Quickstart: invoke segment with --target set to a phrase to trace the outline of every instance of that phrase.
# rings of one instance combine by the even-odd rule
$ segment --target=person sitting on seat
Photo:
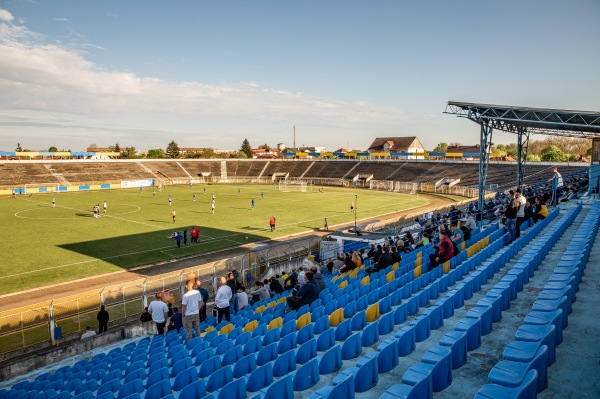
[[[383,247],[382,252],[382,254],[379,260],[373,267],[366,270],[366,272],[370,273],[374,273],[384,269],[393,264],[393,259],[388,247]]]
[[[314,280],[314,276],[312,272],[309,271],[305,273],[306,284],[304,284],[296,294],[295,296],[290,296],[286,298],[288,307],[284,310],[288,311],[297,310],[303,306],[307,304],[311,304],[315,300],[319,298],[319,288]]]
[[[428,271],[430,271],[449,260],[453,257],[454,253],[454,247],[452,242],[449,238],[449,233],[446,227],[442,227],[439,234],[440,240],[440,245],[437,247],[434,246],[435,250],[435,253],[429,255],[431,264]],[[433,243],[430,244],[433,246]]]

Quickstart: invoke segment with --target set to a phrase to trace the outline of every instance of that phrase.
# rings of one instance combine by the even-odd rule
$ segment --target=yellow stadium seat
[[[212,326],[210,327],[209,327],[205,330],[204,331],[201,335],[202,336],[206,335],[206,334],[215,330],[216,329]]]
[[[488,246],[489,244],[489,236],[486,236],[484,239],[484,246]]]
[[[329,317],[329,322],[330,326],[336,326],[340,324],[344,319],[344,317],[343,308],[340,308],[331,313]]]
[[[370,284],[370,277],[368,276],[366,276],[362,278],[361,281],[360,285],[362,286]]]
[[[356,277],[358,273],[359,269],[355,269],[351,271],[349,275],[351,279],[357,278]]]
[[[421,276],[422,274],[422,269],[421,265],[419,265],[415,267],[414,272],[414,277],[415,279]]]
[[[450,270],[450,261],[446,261],[443,265],[443,270],[444,274],[447,274]]]
[[[265,309],[265,306],[261,306],[255,309],[255,313],[263,313]]]
[[[305,326],[311,323],[311,314],[309,313],[305,313],[296,320],[296,324],[297,330],[299,330]]]
[[[422,264],[422,258],[417,258],[415,262],[415,266],[421,266]]]
[[[276,303],[278,304],[281,303],[286,303],[286,298],[288,297],[284,297],[280,298]]]
[[[466,248],[466,242],[463,241],[461,244],[461,248],[460,249],[464,251]]]
[[[337,281],[341,276],[342,275],[338,275],[334,276],[331,280],[333,282]]]
[[[399,263],[397,262],[393,264],[392,267],[392,271],[394,271],[398,269],[399,267]]]
[[[277,303],[275,301],[271,301],[273,302],[269,302],[266,306],[265,304],[266,307],[264,308],[267,309],[271,307],[274,307]]]
[[[345,288],[348,284],[348,282],[349,281],[345,280],[339,284],[338,288],[341,290]]]
[[[395,275],[394,271],[390,271],[386,276],[386,282],[389,283],[394,280],[395,276]]]
[[[283,325],[282,321],[282,317],[278,317],[274,319],[268,324],[268,330],[270,330],[277,327],[281,328]]]
[[[417,258],[422,258],[422,252],[417,252],[416,257]]]
[[[243,331],[244,332],[250,332],[254,331],[255,327],[256,329],[258,325],[258,321],[256,320],[252,320],[254,321],[249,322],[244,326]]]
[[[367,322],[371,322],[378,319],[380,315],[379,304],[380,303],[376,302],[375,303],[368,307],[366,313],[366,318]]]
[[[231,325],[230,323],[224,326],[219,330],[219,334],[223,334],[227,335],[228,334],[232,331],[234,327],[232,323]]]

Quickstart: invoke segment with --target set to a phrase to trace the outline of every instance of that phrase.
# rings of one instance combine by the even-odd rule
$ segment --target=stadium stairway
[[[546,220],[525,231],[520,239],[505,247],[508,233],[494,225],[473,235],[468,247],[450,262],[428,273],[423,273],[421,267],[431,249],[427,247],[406,257],[400,264],[370,276],[359,270],[329,279],[320,299],[296,312],[284,313],[285,295],[258,304],[236,315],[231,322],[217,325],[213,317],[202,325],[203,334],[187,343],[175,332],[134,342],[50,373],[41,374],[33,381],[24,381],[0,393],[1,398],[26,397],[129,398],[201,398],[210,392],[210,397],[340,397],[374,397],[389,389],[388,394],[398,396],[403,390],[419,397],[431,397],[434,389],[444,395],[454,388],[461,372],[474,362],[483,335],[485,344],[498,328],[507,324],[506,308],[526,279],[527,266],[518,271],[517,262],[509,270],[504,265],[520,251],[527,253],[535,248],[532,265],[541,260],[541,248],[530,242],[547,225],[568,227],[579,208],[574,208],[556,220],[559,211],[553,211]],[[503,321],[492,324],[504,307]],[[469,361],[459,369],[468,354]]]

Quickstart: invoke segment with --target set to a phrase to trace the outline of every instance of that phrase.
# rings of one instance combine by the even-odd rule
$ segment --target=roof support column
[[[517,147],[517,188],[522,188],[523,183],[525,175],[525,170],[528,152],[529,137],[529,133],[525,127],[519,127],[517,132],[518,136]]]
[[[478,212],[481,214],[485,208],[485,201],[486,183],[489,160],[489,147],[492,141],[492,136],[493,130],[491,121],[484,119],[479,121],[480,127],[480,151],[479,174],[479,182],[478,205]]]

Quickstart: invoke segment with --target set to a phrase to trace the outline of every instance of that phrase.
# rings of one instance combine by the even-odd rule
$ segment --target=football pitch
[[[354,213],[350,211],[351,202],[356,202],[358,220],[427,205],[430,201],[424,196],[355,189],[326,187],[320,193],[317,187],[310,187],[303,193],[297,186],[289,191],[280,191],[269,185],[220,185],[168,186],[153,194],[153,188],[97,191],[27,195],[0,199],[0,233],[3,266],[0,270],[0,279],[5,294],[169,260],[321,228],[326,216],[330,227],[337,224],[354,221]],[[182,245],[178,250],[175,239],[169,238],[174,231],[190,230],[195,226],[200,228],[200,242],[196,245]],[[270,232],[269,220],[273,215],[276,219],[276,231]],[[95,219],[92,210],[98,203],[102,214]],[[213,215],[211,208],[213,194],[215,198],[215,210]],[[172,210],[176,210],[176,222],[172,220]],[[173,201],[170,207],[168,200],[169,195]],[[107,212],[102,209],[106,200]]]

